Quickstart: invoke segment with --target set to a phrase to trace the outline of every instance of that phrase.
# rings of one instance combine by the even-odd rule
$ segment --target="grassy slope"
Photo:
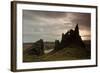
[[[44,54],[46,55],[38,56],[32,55],[24,54],[24,61],[27,62],[41,61],[50,61],[63,60],[72,60],[85,59],[89,59],[90,57],[89,51],[88,53],[85,49],[81,48],[65,48],[63,49],[58,51],[54,53]]]

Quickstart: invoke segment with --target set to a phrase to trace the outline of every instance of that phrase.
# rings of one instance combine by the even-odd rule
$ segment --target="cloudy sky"
[[[91,33],[90,29],[91,23],[91,14],[87,13],[83,13],[67,12],[61,12],[45,11],[39,11],[27,10],[23,10],[23,29],[22,27],[23,31],[23,42],[34,42],[40,39],[43,39],[45,41],[55,41],[56,39],[58,40],[62,39],[61,38],[62,33],[66,33],[68,30],[76,28],[75,27],[77,23],[79,25],[80,33],[80,34],[83,40],[87,40],[90,39]]]

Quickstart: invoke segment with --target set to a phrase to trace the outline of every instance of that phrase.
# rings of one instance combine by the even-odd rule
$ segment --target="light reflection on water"
[[[55,49],[47,49],[49,50],[44,50],[45,55],[46,54],[54,50]]]

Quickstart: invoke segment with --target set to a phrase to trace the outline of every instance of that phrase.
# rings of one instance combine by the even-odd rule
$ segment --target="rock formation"
[[[39,40],[34,43],[33,44],[31,48],[29,49],[28,53],[30,54],[39,56],[44,54],[44,50],[43,47],[44,49],[44,44],[42,39]]]
[[[60,42],[58,41],[60,40],[55,40],[55,44],[53,52],[55,52],[64,48],[70,47],[77,48],[85,48],[85,46],[82,40],[80,35],[79,34],[79,30],[78,23],[75,28],[75,30],[70,29],[69,31],[64,34],[63,32],[62,34],[62,38]],[[30,54],[39,56],[44,54],[44,45],[45,45],[42,39],[39,40],[34,43],[33,42],[33,46],[28,50],[29,55]]]
[[[59,50],[61,48],[59,47],[60,43],[59,40],[55,40],[55,48],[54,46],[55,49],[53,50]]]
[[[61,42],[57,41],[55,41],[55,51],[58,47],[58,50],[60,47],[60,49],[68,47],[80,47],[78,48],[82,47],[80,48],[85,48],[85,46],[82,40],[80,35],[79,34],[79,30],[78,23],[75,28],[75,30],[72,30],[72,29],[65,33],[66,34],[62,33],[62,37]]]

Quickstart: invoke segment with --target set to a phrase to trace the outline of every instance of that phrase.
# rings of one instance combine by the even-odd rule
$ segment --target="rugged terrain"
[[[23,49],[23,62],[31,62],[46,61],[53,61],[68,60],[75,60],[90,59],[91,57],[91,48],[90,50],[91,43],[90,45],[91,41],[89,40],[83,41],[81,38],[80,34],[79,36],[79,30],[78,23],[75,28],[75,30],[72,30],[72,29],[65,33],[66,34],[62,33],[62,37],[61,41],[57,40],[54,41],[56,42],[51,42],[47,41],[49,42],[44,42],[43,39],[41,39],[33,43],[24,43],[23,46],[24,46]],[[45,50],[52,50],[50,51],[47,53],[46,54]]]

